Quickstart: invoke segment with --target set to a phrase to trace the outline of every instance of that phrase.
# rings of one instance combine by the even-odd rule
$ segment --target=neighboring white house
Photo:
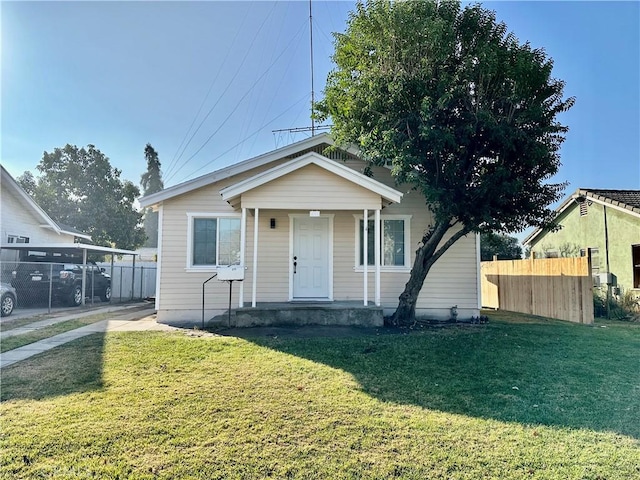
[[[141,198],[142,208],[152,207],[159,212],[158,275],[156,298],[159,322],[177,323],[198,320],[201,314],[203,281],[230,265],[239,265],[244,273],[244,282],[235,282],[232,296],[233,306],[247,307],[266,302],[319,302],[357,301],[361,305],[375,304],[383,307],[385,315],[393,312],[409,275],[417,246],[432,220],[423,197],[408,186],[396,187],[388,168],[373,167],[373,178],[361,173],[365,165],[354,150],[326,150],[334,143],[329,135],[321,134]],[[479,269],[479,239],[471,233],[457,242],[433,265],[417,302],[416,315],[434,318],[450,318],[450,307],[457,306],[458,318],[477,316],[480,308]],[[213,281],[207,284],[207,318],[226,311],[229,299],[228,283]]]
[[[7,262],[17,260],[18,251],[6,249],[17,244],[72,244],[78,238],[90,241],[91,237],[68,227],[62,226],[51,219],[48,215],[19,185],[1,164],[0,167],[0,261]]]

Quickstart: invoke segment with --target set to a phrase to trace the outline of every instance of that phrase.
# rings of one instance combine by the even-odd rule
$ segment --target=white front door
[[[330,262],[330,217],[310,217],[293,217],[293,228],[291,268],[292,276],[292,300],[308,299],[331,300],[330,289],[331,279]]]

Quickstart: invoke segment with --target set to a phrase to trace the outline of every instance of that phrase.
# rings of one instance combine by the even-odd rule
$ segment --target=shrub
[[[618,320],[640,321],[640,299],[634,295],[631,291],[627,291],[618,298],[612,296],[609,301],[610,318]],[[594,290],[593,294],[594,300],[594,313],[595,317],[607,318],[607,304],[606,291],[600,290]]]

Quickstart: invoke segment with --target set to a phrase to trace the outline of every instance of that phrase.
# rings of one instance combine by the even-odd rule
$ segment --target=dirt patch
[[[335,338],[358,337],[389,335],[406,335],[423,331],[441,328],[464,328],[480,326],[468,324],[446,322],[448,323],[417,324],[411,327],[373,327],[339,326],[310,325],[302,326],[281,326],[234,328],[219,328],[208,330],[211,334],[249,339],[265,337],[282,338]]]

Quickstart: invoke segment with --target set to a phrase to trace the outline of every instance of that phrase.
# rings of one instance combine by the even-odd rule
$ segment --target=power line
[[[302,29],[300,29],[285,48],[272,64],[260,75],[249,89],[240,99],[232,110],[218,127],[196,151],[196,152],[189,157],[178,169],[177,168],[167,180],[170,180],[191,160],[204,148],[226,123],[239,107],[242,102],[257,85],[268,72],[276,65],[278,61],[286,52],[294,41],[301,33]]]
[[[226,50],[227,51],[223,61],[208,89],[208,90],[199,107],[192,121],[181,142],[173,156],[165,174],[167,176],[174,167],[176,162],[179,160],[178,153],[184,144],[209,96],[213,87],[217,81],[220,74],[224,69],[222,68],[226,63],[233,48],[231,48]],[[244,31],[243,27],[249,12],[249,8],[247,7],[243,20],[234,37],[231,44],[233,46],[235,44],[240,32]]]
[[[204,123],[225,95],[228,90],[234,82],[241,70],[252,49],[255,42],[267,21],[271,16],[276,6],[276,3],[274,3],[269,13],[265,18],[256,32],[249,47],[246,51],[244,56],[234,75],[228,83],[223,92],[219,95],[218,99],[209,110],[189,139],[176,160],[176,164],[181,159],[189,145]],[[230,49],[228,53],[232,50]]]
[[[185,180],[194,176],[194,175],[210,165],[214,162],[257,134],[270,124],[274,122],[283,116],[296,106],[307,99],[308,97],[306,94],[298,100],[293,104],[271,120],[265,124],[262,125],[251,134],[214,158],[210,161],[200,167],[196,170],[182,179],[181,182]]]

